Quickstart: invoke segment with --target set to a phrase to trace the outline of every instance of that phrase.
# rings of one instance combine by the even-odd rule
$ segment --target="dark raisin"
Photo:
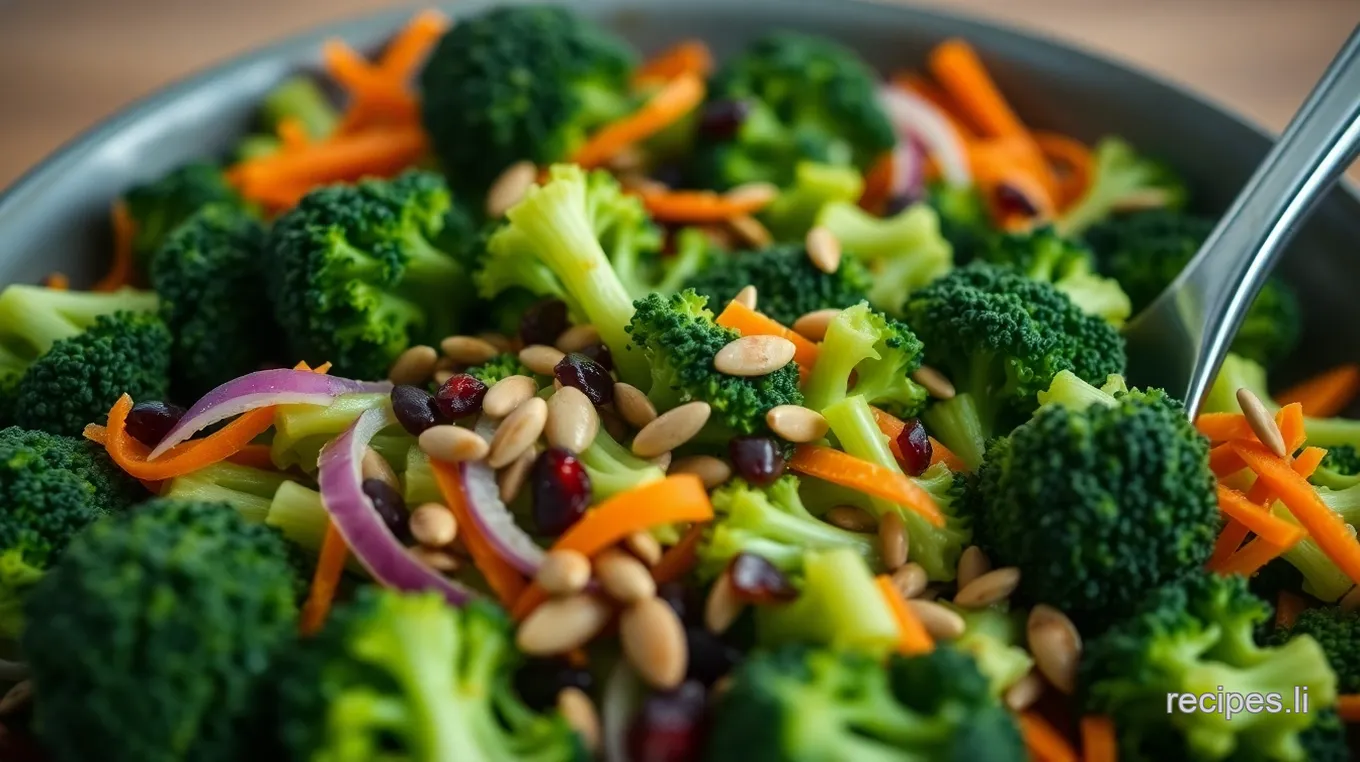
[[[546,536],[559,536],[581,519],[590,503],[591,487],[589,476],[579,459],[566,448],[552,447],[540,454],[536,460],[531,474],[532,512],[539,533]]]
[[[142,444],[154,448],[183,417],[186,410],[174,404],[158,401],[148,401],[135,403],[126,417],[126,432]]]
[[[652,694],[644,702],[630,725],[627,738],[628,758],[631,762],[691,762],[699,758],[703,737],[706,690],[698,681],[686,681],[673,691]]]
[[[553,657],[528,658],[515,672],[513,680],[514,687],[524,702],[534,711],[543,712],[555,706],[559,692],[567,687],[574,687],[588,693],[593,688],[593,677],[588,671],[573,667],[566,659]]]
[[[677,581],[673,581],[658,586],[657,596],[669,605],[681,621],[698,621],[702,615],[703,603],[696,587]]]
[[[896,438],[896,443],[901,454],[903,468],[909,476],[918,476],[929,468],[933,455],[933,448],[924,427],[918,419],[908,419],[905,426]]]
[[[686,638],[689,657],[686,678],[709,686],[730,672],[744,657],[743,652],[699,624],[693,624],[686,627]]]
[[[744,436],[732,439],[729,443],[729,457],[738,475],[749,483],[758,486],[767,486],[777,480],[784,472],[786,464],[781,449],[774,439],[762,436]]]
[[[728,571],[733,588],[739,598],[747,602],[759,604],[790,601],[798,597],[798,592],[784,574],[765,558],[756,554],[742,552],[733,557],[728,565]]]
[[[1008,183],[1000,183],[993,192],[993,200],[996,207],[1003,219],[1012,215],[1019,215],[1025,217],[1035,217],[1038,213],[1038,208],[1025,194],[1022,190]]]
[[[554,368],[554,376],[565,386],[572,386],[583,392],[592,403],[597,406],[608,404],[613,401],[613,389],[614,381],[607,370],[599,363],[582,353],[575,352],[565,356]]]
[[[417,436],[430,427],[445,422],[445,418],[439,410],[434,398],[430,393],[420,387],[409,385],[399,385],[394,387],[391,393],[391,401],[395,417],[402,427],[413,436]]]
[[[434,395],[436,404],[441,414],[447,419],[454,420],[481,412],[483,401],[488,389],[487,385],[479,379],[466,373],[459,373],[450,377],[439,388]]]
[[[553,345],[557,339],[568,327],[567,305],[559,299],[545,299],[531,305],[523,314],[520,321],[520,337],[526,345]]]
[[[383,479],[371,478],[363,481],[362,486],[363,492],[371,501],[384,522],[397,538],[408,545],[412,540],[405,502],[401,494]]]
[[[614,371],[614,366],[611,353],[607,346],[602,343],[596,343],[580,349],[580,353],[584,355],[597,363],[607,371]]]
[[[737,99],[719,99],[711,102],[705,106],[701,114],[697,132],[706,139],[714,141],[726,141],[734,139],[737,135],[749,114],[750,108],[747,102]]]

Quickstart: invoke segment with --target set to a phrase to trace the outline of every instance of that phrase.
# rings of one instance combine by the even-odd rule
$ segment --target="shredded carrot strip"
[[[695,524],[686,531],[677,544],[667,549],[658,562],[651,570],[652,577],[658,585],[676,580],[688,573],[697,562],[697,549],[704,535],[704,524]]]
[[[61,272],[51,272],[44,280],[44,286],[49,289],[62,291],[70,289],[70,282],[68,276]]]
[[[1276,616],[1276,626],[1286,628],[1292,627],[1298,615],[1309,607],[1305,599],[1288,591],[1281,591],[1278,597]]]
[[[1353,723],[1360,722],[1360,694],[1344,694],[1337,697],[1337,711],[1339,716],[1344,722]]]
[[[890,501],[911,510],[924,518],[934,526],[944,526],[944,519],[933,497],[903,473],[853,456],[833,448],[803,444],[797,447],[793,457],[788,464],[792,470]]]
[[[1065,209],[1081,197],[1089,187],[1094,177],[1094,162],[1091,151],[1085,144],[1066,136],[1054,133],[1041,132],[1035,134],[1034,138],[1039,150],[1052,169],[1056,178],[1057,192],[1056,202],[1059,209]]]
[[[378,67],[368,62],[341,40],[329,40],[323,47],[323,60],[327,73],[351,94],[351,101],[337,133],[345,134],[376,122],[387,121],[409,124],[418,123],[418,109],[415,99],[403,83],[388,76]]]
[[[928,68],[960,110],[985,132],[992,137],[1027,135],[1028,131],[1009,105],[970,45],[961,39],[951,39],[939,44],[928,56]]]
[[[1217,538],[1212,552],[1206,566],[1211,569],[1218,568],[1239,549],[1250,533],[1246,526],[1229,517]]]
[[[427,151],[426,137],[418,126],[376,127],[355,134],[334,136],[327,140],[308,144],[290,151],[247,161],[234,167],[229,174],[244,196],[253,200],[278,199],[278,189],[304,193],[313,186],[332,183],[357,180],[365,176],[391,176],[416,163]]]
[[[999,201],[1006,196],[1001,192],[1003,187],[1011,191],[1018,192],[1032,204],[1035,210],[1034,219],[1052,219],[1057,212],[1052,192],[1038,174],[1033,162],[1016,156],[1010,150],[993,150],[993,144],[984,142],[976,144],[969,152],[970,163],[978,188],[988,202],[991,216],[1007,229],[1015,229],[1029,222],[1032,218],[1016,211]]]
[[[713,519],[713,507],[699,477],[689,474],[670,476],[614,496],[589,511],[553,544],[553,549],[574,550],[590,558],[631,535],[658,526],[682,522],[707,522]],[[522,619],[546,598],[538,584],[531,583],[518,598],[511,609],[516,619]]]
[[[271,456],[271,449],[268,445],[260,444],[248,444],[238,452],[228,458],[228,462],[238,465],[265,470],[277,470]]]
[[[450,24],[448,17],[437,10],[429,9],[419,13],[390,41],[380,58],[379,68],[383,76],[394,82],[406,82],[412,78]]]
[[[1249,578],[1266,565],[1288,549],[1259,537],[1253,539],[1216,567],[1211,565],[1209,569],[1222,575],[1240,574]]]
[[[1210,450],[1209,459],[1209,467],[1220,479],[1228,477],[1246,468],[1246,464],[1241,460],[1233,450],[1230,441],[1216,446]]]
[[[318,560],[310,586],[309,593],[301,611],[300,630],[304,635],[310,635],[320,630],[328,615],[342,576],[348,553],[348,548],[343,537],[333,523],[328,521]]]
[[[295,117],[287,117],[280,122],[276,130],[284,151],[290,151],[302,148],[309,144],[311,140],[304,125],[301,120]]]
[[[600,129],[575,153],[574,162],[586,168],[595,168],[607,162],[629,147],[658,133],[677,122],[702,103],[706,90],[704,81],[698,74],[686,73],[671,80],[639,109],[633,113]]]
[[[819,352],[817,345],[797,333],[768,317],[734,300],[729,303],[714,321],[719,325],[736,331],[743,336],[758,335],[780,336],[794,344],[795,350],[794,358],[803,372],[810,370],[815,363]]]
[[[459,534],[475,565],[502,604],[508,606],[522,594],[527,583],[523,575],[506,561],[480,532],[472,519],[464,498],[461,475],[457,467],[444,462],[432,461],[433,471],[440,491],[457,522]]]
[[[712,54],[705,43],[696,39],[682,41],[663,51],[640,66],[634,74],[633,81],[635,87],[665,82],[687,74],[705,78],[711,73],[714,64]]]
[[[1083,755],[1083,762],[1118,762],[1117,738],[1112,720],[1107,716],[1088,715],[1081,718],[1080,727]]]
[[[1276,397],[1281,404],[1298,402],[1302,407],[1304,414],[1311,417],[1325,418],[1337,415],[1360,393],[1360,364],[1347,363],[1336,367],[1312,377],[1289,388]]]
[[[636,191],[649,212],[657,221],[672,223],[714,223],[757,213],[768,204],[768,200],[759,198],[739,199],[710,191],[698,190],[666,190],[647,188]]]
[[[1285,445],[1286,452],[1292,455],[1306,440],[1305,421],[1303,408],[1300,403],[1291,403],[1280,408],[1275,417],[1276,425],[1280,429]]]
[[[1041,762],[1078,762],[1079,758],[1071,743],[1047,720],[1033,710],[1019,713],[1017,720],[1026,746],[1034,757]]]
[[[1220,484],[1217,489],[1219,506],[1221,511],[1260,537],[1284,549],[1291,547],[1301,539],[1305,533],[1301,527],[1277,517],[1265,508],[1248,500],[1247,495]]]
[[[1237,453],[1258,476],[1266,482],[1328,557],[1354,582],[1360,582],[1360,542],[1347,531],[1345,522],[1324,504],[1311,484],[1288,464],[1273,455],[1262,444],[1251,442],[1238,442],[1233,445]]]
[[[1288,459],[1294,471],[1306,479],[1312,476],[1326,454],[1326,450],[1322,448],[1309,447],[1302,450],[1297,458]],[[1252,486],[1246,496],[1249,501],[1260,506],[1272,506],[1276,498],[1269,484],[1263,480],[1258,479]]]
[[[893,153],[889,152],[879,157],[871,166],[865,176],[864,185],[858,205],[865,210],[875,214],[880,213],[888,200],[896,168]]]
[[[934,82],[915,72],[903,72],[892,78],[895,85],[924,99],[936,107],[948,120],[959,138],[965,145],[978,141],[976,126],[969,122],[966,115],[961,113],[957,105],[947,93]]]
[[[1196,418],[1194,424],[1197,430],[1212,442],[1223,442],[1247,439],[1254,439],[1255,435],[1244,415],[1240,413],[1203,413]]]
[[[905,466],[905,459],[897,443],[897,438],[905,427],[905,422],[890,414],[876,407],[870,407],[880,431],[889,438],[889,446],[898,462]],[[943,462],[951,471],[967,471],[966,467],[956,455],[936,439],[928,437],[932,448],[931,466]]]
[[[112,204],[111,217],[113,236],[113,256],[109,272],[91,288],[94,292],[111,292],[130,285],[132,281],[134,265],[134,242],[136,234],[136,224],[125,202],[120,199]]]
[[[921,621],[914,613],[894,584],[889,575],[878,575],[875,580],[881,594],[891,610],[899,628],[898,652],[907,655],[927,653],[933,650],[934,642]]]

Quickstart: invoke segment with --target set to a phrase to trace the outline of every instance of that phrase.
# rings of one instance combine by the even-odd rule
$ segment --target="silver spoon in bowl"
[[[1190,262],[1166,289],[1124,327],[1132,384],[1161,387],[1185,400],[1188,413],[1193,419],[1248,309],[1273,266],[1302,221],[1360,153],[1360,29],[1356,28],[1277,142]]]

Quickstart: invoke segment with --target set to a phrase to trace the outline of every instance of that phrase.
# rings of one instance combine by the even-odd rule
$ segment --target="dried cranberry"
[[[597,363],[607,371],[612,371],[614,366],[611,353],[607,346],[602,343],[597,343],[584,347],[579,352]]]
[[[448,378],[435,393],[435,402],[442,415],[449,419],[454,420],[480,412],[488,388],[486,384],[475,377],[465,373],[459,373]]]
[[[697,587],[676,581],[672,581],[658,586],[657,596],[670,606],[678,618],[683,621],[698,620],[702,613],[703,605]]]
[[[725,141],[734,139],[749,115],[750,109],[748,102],[737,99],[721,99],[709,103],[702,111],[698,127],[699,134],[711,141]]]
[[[919,420],[914,418],[906,421],[906,424],[895,440],[901,454],[903,468],[909,476],[917,476],[923,473],[930,465],[933,455],[933,448],[924,427]]]
[[[565,386],[571,386],[581,390],[594,405],[599,406],[613,402],[613,389],[614,381],[607,370],[599,363],[582,353],[575,352],[565,356],[554,368],[554,376]]]
[[[732,439],[729,444],[729,457],[738,475],[749,483],[758,486],[767,486],[779,478],[785,470],[785,462],[781,449],[773,438],[759,436],[744,436]]]
[[[557,299],[547,299],[532,304],[523,314],[520,321],[520,336],[526,345],[552,345],[568,326],[567,304]]]
[[[1000,183],[993,192],[993,200],[1002,219],[1015,214],[1025,217],[1035,217],[1038,213],[1038,209],[1022,190],[1007,183]]]
[[[185,409],[170,403],[158,401],[148,401],[135,403],[126,417],[126,432],[134,438],[149,447],[155,447],[165,436],[184,417]]]
[[[397,538],[408,544],[412,541],[405,502],[401,494],[387,482],[381,479],[372,478],[362,481],[362,491],[372,502],[374,507],[385,523]]]
[[[673,691],[653,694],[646,699],[631,723],[627,736],[628,758],[632,762],[689,762],[698,759],[702,744],[706,693],[704,686],[696,681],[686,681]]]
[[[412,385],[399,385],[394,387],[391,393],[391,401],[395,417],[402,427],[413,436],[417,436],[427,429],[445,420],[432,395],[423,389]]]
[[[766,559],[756,554],[742,552],[733,557],[728,565],[728,571],[734,590],[738,597],[748,602],[758,604],[790,601],[798,597],[798,592],[783,573]]]
[[[728,643],[700,624],[686,626],[686,638],[689,657],[686,677],[690,680],[694,680],[706,686],[710,686],[718,680],[731,672],[734,667],[742,661],[744,654],[741,650]]]
[[[898,214],[921,200],[918,194],[908,193],[899,193],[888,196],[884,209],[884,216],[892,216]]]
[[[542,712],[554,706],[561,690],[572,686],[588,693],[593,685],[593,677],[588,671],[573,667],[565,658],[542,657],[528,659],[516,670],[513,680],[515,689],[526,704],[536,711]]]
[[[579,459],[567,449],[552,446],[539,455],[534,464],[531,477],[533,516],[539,532],[547,536],[561,535],[581,518],[590,502],[591,488],[589,476]]]

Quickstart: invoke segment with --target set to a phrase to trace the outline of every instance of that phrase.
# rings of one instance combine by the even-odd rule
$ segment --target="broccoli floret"
[[[0,292],[0,377],[7,378],[10,385],[36,359],[47,352],[59,340],[73,338],[94,325],[98,317],[119,312],[155,312],[158,308],[158,298],[153,292],[124,289],[113,293],[79,292],[24,285],[10,285]]]
[[[705,299],[690,289],[667,298],[654,294],[636,303],[636,311],[626,329],[635,348],[632,353],[650,367],[649,398],[658,409],[664,411],[693,400],[706,401],[712,408],[713,417],[707,428],[707,439],[725,439],[735,434],[750,434],[766,430],[765,415],[770,409],[781,404],[802,404],[803,396],[799,389],[799,375],[796,363],[791,363],[765,376],[741,377],[724,374],[713,368],[714,357],[721,349],[740,335],[737,331],[717,325]]]
[[[440,40],[421,73],[422,119],[436,150],[460,195],[482,194],[505,168],[526,159],[542,165],[569,159],[594,129],[628,113],[633,107],[627,89],[636,54],[625,43],[589,21],[564,8],[537,6],[500,7],[471,18],[461,19]]]
[[[1318,486],[1323,486],[1338,490],[1349,488],[1360,484],[1360,452],[1355,445],[1343,444],[1330,447],[1319,466],[1310,477],[1310,482]]]
[[[298,404],[281,405],[276,408],[274,423],[274,436],[271,443],[271,458],[275,466],[281,470],[297,467],[309,473],[316,472],[319,452],[326,444],[348,428],[366,410],[391,406],[390,394],[363,392],[340,395],[325,406]],[[413,440],[402,427],[394,423],[375,436],[370,446],[391,463],[402,463]]]
[[[1316,712],[1313,723],[1309,728],[1299,735],[1298,739],[1303,751],[1303,758],[1311,762],[1347,762],[1353,758],[1348,742],[1346,727],[1342,722],[1335,709],[1324,709]]]
[[[263,253],[266,231],[257,217],[237,206],[214,204],[199,210],[167,237],[150,261],[150,281],[160,297],[160,314],[174,336],[171,369],[176,388],[185,399],[195,399],[224,382],[256,370],[276,356],[276,329],[269,301],[259,283],[263,276]]]
[[[930,579],[947,581],[954,578],[959,557],[972,536],[971,528],[956,513],[955,506],[962,496],[963,476],[952,473],[942,464],[936,464],[914,480],[931,495],[945,516],[945,526],[935,527],[915,511],[876,497],[871,498],[868,505],[871,512],[880,517],[889,512],[897,512],[901,517],[910,540],[912,559],[923,567]],[[843,450],[853,456],[899,473],[901,469],[890,449],[887,438],[878,427],[869,405],[862,395],[853,395],[821,410]]]
[[[998,697],[1027,674],[1034,665],[1034,660],[1025,648],[1027,611],[1023,610],[1008,611],[997,607],[974,609],[963,608],[944,603],[963,618],[965,628],[963,634],[951,642],[954,647],[972,657],[979,671],[986,677],[992,694]]]
[[[1095,170],[1093,180],[1083,196],[1064,212],[1057,223],[1058,231],[1065,236],[1077,236],[1093,225],[1104,220],[1113,212],[1125,206],[1136,205],[1140,208],[1152,207],[1178,209],[1184,205],[1187,193],[1183,180],[1164,164],[1142,156],[1131,146],[1119,138],[1108,137],[1101,140],[1094,149]]]
[[[794,183],[797,164],[808,160],[823,164],[853,167],[862,172],[896,143],[894,129],[877,101],[876,76],[870,67],[852,50],[824,37],[781,31],[760,38],[718,70],[709,87],[708,102],[739,101],[745,113],[739,128],[729,137],[701,136],[696,159],[704,184],[717,188],[727,188],[747,182],[766,181],[786,188]]]
[[[28,591],[63,552],[69,541],[91,523],[105,515],[123,511],[147,493],[137,483],[122,473],[99,447],[82,439],[11,427],[0,430],[0,636],[16,638],[23,626],[22,603]]]
[[[1213,229],[1215,223],[1211,219],[1169,210],[1151,210],[1118,215],[1086,232],[1085,238],[1100,259],[1103,271],[1118,281],[1128,295],[1135,313],[1150,304],[1181,272]],[[1296,344],[1301,328],[1300,308],[1294,293],[1282,280],[1269,278],[1246,315],[1233,343],[1233,351],[1263,363],[1273,363],[1288,354]]]
[[[666,473],[654,463],[637,457],[627,448],[617,442],[602,426],[589,447],[577,454],[590,479],[592,502],[597,503],[615,495],[664,478]]]
[[[1041,406],[1061,405],[1080,411],[1094,404],[1114,405],[1117,398],[1126,394],[1129,390],[1123,376],[1116,374],[1109,375],[1101,387],[1097,387],[1079,378],[1069,370],[1064,370],[1055,375],[1052,382],[1047,389],[1038,393],[1037,398]]]
[[[1102,277],[1095,272],[1093,254],[1082,244],[1061,238],[1050,225],[1025,232],[1003,234],[992,239],[992,244],[983,250],[981,258],[994,264],[1013,266],[1031,279],[1051,283],[1087,313],[1101,317],[1116,326],[1122,325],[1132,312],[1130,299],[1115,280]]]
[[[1044,406],[1031,420],[992,444],[978,474],[976,489],[970,498],[979,542],[997,563],[1020,568],[1021,594],[1030,600],[1052,604],[1077,619],[1098,625],[1137,602],[1150,588],[1176,579],[1207,562],[1220,523],[1215,478],[1208,466],[1208,443],[1185,418],[1183,407],[1160,390],[1131,391],[1106,404],[1092,404],[1082,409],[1058,405]]]
[[[412,343],[432,343],[458,330],[462,312],[472,300],[471,276],[456,257],[436,247],[451,203],[447,188],[437,175],[413,170],[393,180],[366,180],[354,185],[335,185],[314,190],[275,223],[268,242],[269,284],[276,317],[295,355],[334,363],[336,373],[349,377],[373,379],[384,378],[393,360]]]
[[[645,389],[649,375],[646,360],[639,351],[629,351],[629,338],[626,329],[634,310],[631,294],[613,269],[609,253],[633,246],[638,238],[635,225],[646,220],[638,199],[624,194],[619,183],[603,171],[588,173],[574,165],[552,166],[547,184],[531,188],[523,200],[507,212],[508,222],[491,236],[485,261],[476,277],[480,296],[489,300],[510,287],[520,287],[539,295],[561,297],[577,320],[595,325],[611,354],[622,379]]]
[[[823,208],[817,223],[831,231],[840,243],[846,255],[862,262],[871,274],[872,284],[868,290],[868,299],[875,308],[899,316],[909,296],[953,269],[953,255],[948,241],[941,235],[938,215],[926,204],[915,204],[888,218],[878,218],[851,203],[830,203]]]
[[[339,124],[341,115],[326,94],[312,77],[307,75],[296,75],[286,79],[266,94],[259,107],[259,117],[262,127],[272,135],[284,121],[292,119],[301,124],[307,136],[313,140],[321,140],[331,135]]]
[[[718,259],[685,283],[713,305],[724,305],[748,285],[756,287],[760,312],[783,325],[790,325],[803,315],[819,309],[848,307],[863,300],[873,281],[864,267],[853,259],[845,258],[834,273],[826,273],[813,265],[803,244],[780,244],[756,252],[736,252]]]
[[[28,623],[21,642],[36,688],[44,697],[34,708],[35,729],[57,762],[98,759],[114,762],[175,762],[186,759],[227,762],[248,757],[248,746],[262,728],[263,684],[277,650],[295,636],[297,584],[286,543],[273,530],[247,522],[227,504],[158,499],[93,524],[75,540],[29,596],[25,608]]]
[[[830,323],[820,347],[820,352],[804,386],[805,406],[820,412],[851,394],[862,395],[870,403],[900,418],[913,418],[925,407],[927,392],[910,377],[921,366],[922,344],[908,326],[872,310],[866,301],[840,312]]]
[[[1061,370],[1070,370],[1087,382],[1103,382],[1109,374],[1123,374],[1126,359],[1123,338],[1107,322],[1083,312],[1065,295],[1049,284],[1033,281],[1009,269],[977,262],[952,272],[913,295],[906,304],[906,320],[926,345],[925,363],[946,373],[959,393],[952,399],[935,403],[925,411],[924,419],[931,432],[972,469],[980,463],[986,441],[1027,418],[1038,405],[1037,396]]]
[[[793,186],[784,189],[761,215],[768,229],[778,241],[790,241],[802,238],[813,226],[822,208],[829,203],[857,203],[862,193],[864,182],[859,172],[850,167],[802,161],[795,166]]]
[[[757,642],[764,647],[774,647],[788,643],[817,644],[884,655],[896,647],[899,637],[897,622],[877,586],[872,572],[858,549],[850,547],[838,547],[826,550],[807,552],[802,560],[803,582],[798,598],[786,604],[757,607],[756,614]]]
[[[317,637],[299,642],[282,662],[285,668],[278,681],[278,728],[288,760],[377,759],[556,762],[584,762],[589,758],[581,740],[564,718],[556,713],[538,714],[525,705],[512,686],[512,673],[520,659],[509,619],[493,605],[478,601],[456,610],[435,594],[409,594],[365,588],[355,602],[336,610]]]
[[[877,545],[871,536],[842,529],[820,519],[809,512],[799,496],[799,479],[789,474],[763,489],[753,486],[740,479],[734,479],[713,492],[712,501],[717,518],[699,550],[699,574],[705,578],[713,578],[722,572],[733,557],[741,553],[758,555],[786,573],[800,573],[805,551],[822,551],[837,548],[850,548],[872,564],[878,561]]]
[[[991,239],[998,234],[992,223],[986,202],[975,186],[952,186],[940,180],[927,185],[926,203],[938,213],[941,234],[952,247],[954,261],[960,265],[970,262],[991,244]]]
[[[1219,760],[1245,758],[1289,762],[1306,759],[1299,739],[1321,712],[1334,704],[1338,686],[1321,647],[1305,634],[1277,647],[1257,647],[1252,631],[1270,617],[1270,606],[1249,593],[1245,579],[1239,576],[1220,576],[1200,571],[1153,591],[1128,616],[1099,637],[1088,640],[1079,669],[1079,696],[1085,712],[1110,715],[1119,731],[1120,759],[1138,762],[1167,759]],[[1228,714],[1215,706],[1216,711],[1185,712],[1167,707],[1172,696],[1226,693],[1276,695],[1284,707],[1291,707],[1296,686],[1307,686],[1309,711]]]
[[[516,353],[507,352],[498,355],[480,365],[467,368],[464,372],[478,379],[489,387],[505,378],[516,375],[520,375],[534,378],[535,374],[523,365]]]
[[[1336,675],[1338,692],[1346,694],[1360,693],[1360,612],[1343,610],[1337,607],[1307,609],[1299,614],[1292,625],[1274,630],[1269,640],[1269,645],[1282,646],[1297,635],[1308,635],[1318,643],[1326,655],[1331,668]]]
[[[137,273],[145,273],[149,266],[149,260],[173,231],[199,209],[210,204],[221,204],[244,206],[245,202],[227,181],[220,166],[205,162],[193,162],[177,168],[155,180],[128,190],[122,197],[135,227],[133,250]]]
[[[1028,758],[1016,724],[1007,711],[988,693],[987,682],[967,655],[944,645],[927,654],[907,657],[894,654],[886,664],[862,654],[791,646],[749,657],[736,671],[731,687],[718,700],[704,758],[713,762],[812,762],[835,759],[862,762],[912,762],[919,759],[940,762],[1020,762]]]

